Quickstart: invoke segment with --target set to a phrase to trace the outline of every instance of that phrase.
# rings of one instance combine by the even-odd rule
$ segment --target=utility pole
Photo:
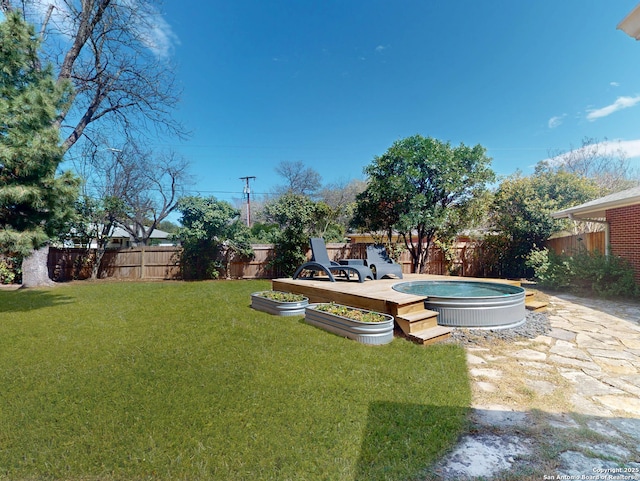
[[[246,194],[247,204],[247,226],[251,228],[250,211],[250,186],[249,184],[250,180],[254,180],[257,178],[254,176],[247,176],[243,177],[240,177],[240,180],[244,180],[245,182],[245,186],[242,193]]]

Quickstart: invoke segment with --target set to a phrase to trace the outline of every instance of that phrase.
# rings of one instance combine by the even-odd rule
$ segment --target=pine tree
[[[7,255],[27,256],[35,249],[42,247],[50,238],[58,233],[72,212],[71,206],[77,196],[78,180],[69,172],[57,176],[57,170],[63,156],[58,130],[55,126],[55,120],[70,98],[71,90],[68,84],[55,82],[51,66],[41,67],[38,55],[39,42],[35,34],[34,28],[23,21],[19,13],[11,12],[0,24],[0,253]]]

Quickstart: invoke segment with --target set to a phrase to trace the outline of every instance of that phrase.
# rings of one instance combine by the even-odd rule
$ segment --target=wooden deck
[[[414,341],[423,344],[428,344],[446,339],[451,334],[451,329],[437,325],[437,312],[425,309],[424,304],[425,296],[420,296],[398,292],[391,288],[394,284],[419,280],[443,280],[447,281],[462,280],[458,277],[431,275],[405,274],[403,279],[386,279],[362,282],[342,280],[331,282],[325,278],[298,280],[288,278],[271,280],[273,290],[297,293],[305,295],[311,303],[326,302],[334,302],[348,306],[386,313],[394,316],[397,326],[405,336]],[[516,281],[511,281],[491,279],[490,282],[499,282],[514,285],[521,285]],[[464,278],[464,280],[489,281],[488,279]]]

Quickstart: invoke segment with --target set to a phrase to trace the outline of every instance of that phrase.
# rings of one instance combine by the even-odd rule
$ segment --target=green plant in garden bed
[[[277,291],[263,291],[255,294],[264,298],[280,302],[299,302],[304,300],[305,298],[303,295],[299,294]]]
[[[0,480],[7,480],[204,480],[407,480],[416,478],[454,443],[464,427],[471,398],[464,350],[454,345],[423,347],[398,339],[376,350],[337,336],[331,336],[295,318],[284,319],[251,309],[245,302],[250,293],[269,289],[268,281],[211,281],[207,282],[103,283],[72,284],[52,289],[0,291]]]
[[[349,307],[332,303],[327,303],[325,304],[318,304],[315,308],[319,311],[327,312],[336,315],[362,322],[383,322],[387,320],[387,317],[379,313]]]

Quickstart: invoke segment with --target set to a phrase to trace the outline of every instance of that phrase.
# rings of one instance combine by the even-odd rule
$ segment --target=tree
[[[132,153],[126,148],[117,157],[122,169],[122,179],[125,183],[121,195],[126,207],[123,218],[119,220],[123,228],[133,237],[134,241],[140,245],[147,245],[151,234],[158,224],[169,216],[177,206],[178,201],[188,180],[188,162],[173,152],[155,154],[150,151],[142,151],[134,148]]]
[[[156,153],[131,140],[121,149],[98,148],[94,145],[85,155],[77,167],[85,180],[87,195],[97,200],[99,205],[98,211],[104,214],[101,224],[105,228],[111,218],[132,236],[134,242],[140,245],[147,245],[151,234],[158,226],[176,208],[178,200],[189,180],[188,171],[188,162],[172,152]]]
[[[278,174],[286,180],[286,184],[282,186],[277,190],[281,193],[290,192],[295,194],[304,195],[312,195],[317,192],[321,185],[321,177],[319,173],[310,167],[306,167],[301,161],[294,162],[286,161],[282,161],[277,165],[275,169]]]
[[[390,199],[392,194],[390,188],[387,192],[387,185],[380,183],[374,188],[370,189],[366,189],[357,196],[357,201],[354,213],[351,222],[351,226],[361,232],[369,232],[378,244],[386,243],[391,248],[394,243],[394,229],[400,217],[400,211],[396,207],[396,202]]]
[[[91,273],[91,279],[97,279],[105,252],[109,241],[118,222],[118,218],[122,217],[125,207],[123,201],[119,198],[107,195],[95,199],[85,192],[80,197],[76,205],[77,215],[72,227],[76,234],[83,242],[86,248],[87,259],[90,255],[92,243],[95,239],[96,246]]]
[[[180,221],[182,225],[177,234],[182,243],[183,249],[181,260],[181,266],[184,279],[196,279],[217,278],[223,269],[229,276],[228,263],[232,254],[236,254],[246,257],[251,256],[253,252],[249,240],[249,229],[239,220],[240,212],[226,202],[216,200],[214,196],[205,198],[190,196],[181,198],[176,209],[182,214]]]
[[[26,24],[18,13],[9,13],[0,25],[0,139],[0,248],[5,254],[27,256],[35,249],[43,247],[49,239],[61,232],[73,213],[72,205],[78,193],[78,180],[68,172],[56,176],[57,169],[62,160],[63,150],[60,145],[59,132],[54,120],[68,105],[71,89],[67,82],[58,83],[54,80],[51,67],[40,68],[37,54],[39,46],[33,27]],[[33,277],[43,273],[46,280],[46,257],[48,250],[44,249],[34,264],[29,262],[23,263],[23,287],[39,283]],[[44,255],[45,260],[38,270],[34,268]]]
[[[272,222],[278,225],[280,230],[275,243],[275,249],[276,253],[272,263],[284,275],[292,275],[297,267],[301,265],[306,259],[306,254],[310,229],[317,212],[316,205],[306,196],[290,192],[281,196],[274,201],[265,205],[264,214],[268,222]]]
[[[494,257],[494,261],[485,263],[494,267],[493,274],[505,277],[529,277],[532,272],[527,266],[527,260],[533,250],[540,249],[551,235],[567,227],[566,221],[554,220],[551,216],[552,212],[583,203],[598,196],[599,188],[595,181],[573,173],[551,170],[547,164],[542,163],[537,166],[534,174],[526,177],[519,172],[502,181],[495,194],[490,215],[490,227],[499,234],[486,239],[487,247]]]
[[[62,145],[64,151],[68,150],[95,125],[94,133],[99,131],[98,124],[107,123],[110,130],[116,129],[123,133],[140,132],[151,127],[175,134],[183,134],[183,129],[170,115],[178,100],[172,69],[166,61],[171,32],[152,0],[130,1],[100,0],[61,0],[46,6],[39,0],[20,0],[19,5],[30,18],[43,18],[41,27],[42,35],[45,39],[45,56],[56,64],[58,85],[73,83],[74,89],[69,101],[58,112],[54,120],[57,126],[63,129],[66,137]],[[17,10],[11,0],[1,0],[0,7],[5,14]]]
[[[318,213],[315,224],[316,224],[315,231],[326,240],[342,241],[353,216],[356,205],[356,196],[366,188],[366,182],[359,180],[353,180],[349,182],[340,182],[328,185],[322,188],[318,194]]]
[[[639,183],[638,171],[633,169],[624,151],[620,148],[615,148],[615,144],[606,140],[601,142],[593,138],[584,138],[580,147],[572,148],[568,151],[559,151],[554,153],[550,159],[539,164],[536,168],[544,170],[552,170],[558,172],[564,171],[585,178],[593,179],[599,187],[601,196],[633,187]]]
[[[356,225],[392,232],[397,231],[411,255],[413,268],[416,272],[423,272],[427,264],[429,248],[436,235],[447,235],[466,227],[473,221],[477,200],[486,189],[486,184],[494,180],[495,176],[489,165],[491,159],[485,155],[485,149],[480,145],[469,147],[461,144],[457,147],[430,137],[416,135],[395,142],[382,156],[378,156],[364,171],[368,176],[368,185],[365,191],[358,196],[358,205],[356,211]]]
[[[179,225],[169,220],[164,220],[164,221],[158,223],[158,228],[163,231],[172,234],[176,234],[178,231],[180,227]]]

